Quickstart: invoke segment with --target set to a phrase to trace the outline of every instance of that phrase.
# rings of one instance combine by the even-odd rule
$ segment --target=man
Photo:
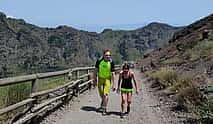
[[[100,110],[104,116],[106,113],[106,109],[108,101],[108,100],[110,89],[111,81],[112,83],[112,88],[115,92],[114,76],[115,66],[114,68],[114,63],[111,58],[111,53],[109,49],[106,49],[103,53],[103,57],[99,58],[96,62],[95,68],[96,67],[94,75],[95,78],[94,79],[95,84],[97,84],[97,76],[98,78],[98,88],[99,94],[101,98],[101,105]]]

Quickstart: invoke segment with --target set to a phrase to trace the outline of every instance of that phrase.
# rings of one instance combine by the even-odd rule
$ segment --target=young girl
[[[125,104],[127,101],[127,109],[126,113],[128,114],[130,111],[130,107],[132,95],[133,90],[132,79],[133,79],[135,86],[136,90],[136,94],[138,94],[139,91],[138,86],[138,82],[136,80],[133,72],[129,70],[129,65],[126,63],[125,63],[122,68],[122,70],[119,75],[118,83],[117,92],[121,91],[121,97],[122,101],[121,102],[121,117],[122,119],[125,113]],[[121,87],[120,85],[121,79],[122,80]]]

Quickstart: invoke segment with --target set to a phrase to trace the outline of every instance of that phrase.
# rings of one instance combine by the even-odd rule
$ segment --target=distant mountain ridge
[[[92,24],[94,25],[90,24],[92,25],[86,25],[80,26],[76,25],[72,26],[78,28],[76,29],[86,30],[90,32],[95,32],[99,33],[103,32],[104,29],[111,29],[115,31],[118,30],[124,30],[128,31],[137,29],[139,27],[143,27],[148,24],[144,23],[139,23],[137,24],[125,24],[109,25],[98,25]]]
[[[173,51],[174,56],[183,50],[183,51],[187,49],[192,48],[201,42],[204,42],[203,37],[203,36],[206,30],[208,34],[209,32],[209,37],[205,38],[212,40],[213,22],[213,14],[210,15],[199,20],[187,26],[182,28],[182,30],[177,31],[169,41],[169,44],[162,49],[158,50],[157,49],[154,51],[150,53],[149,52],[150,56],[149,58],[151,58],[154,60],[156,60],[163,57],[168,56],[172,57],[172,52],[170,51]]]
[[[82,66],[94,64],[95,60],[102,55],[102,51],[107,48],[111,49],[113,58],[117,64],[122,62],[124,60],[132,60],[141,59],[145,51],[151,49],[155,49],[163,45],[168,43],[168,41],[173,35],[177,31],[181,29],[181,28],[169,26],[170,25],[159,23],[152,23],[148,25],[143,28],[138,29],[129,31],[120,30],[114,31],[110,29],[107,29],[100,33],[78,30],[74,28],[66,26],[59,26],[56,28],[43,28],[27,23],[21,19],[17,19],[7,18],[5,14],[1,13],[0,14],[0,77],[5,77],[14,75],[27,74],[33,73],[59,70],[75,66]]]

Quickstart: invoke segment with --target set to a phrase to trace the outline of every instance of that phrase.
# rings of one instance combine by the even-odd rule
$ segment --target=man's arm
[[[98,69],[100,62],[101,61],[97,60],[95,66],[95,68],[93,74],[93,85],[94,87],[97,86],[97,81],[98,73]]]
[[[122,73],[120,71],[119,76],[119,77],[117,85],[117,91],[119,94],[120,90],[120,86],[121,78]]]
[[[93,74],[93,87],[97,86],[97,76],[98,70],[99,69],[95,68]]]

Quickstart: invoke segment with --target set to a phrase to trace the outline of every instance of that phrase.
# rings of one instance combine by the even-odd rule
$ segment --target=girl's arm
[[[116,86],[115,82],[114,78],[115,80],[115,72],[112,72],[112,90],[115,91],[116,90],[115,86]]]
[[[140,93],[139,92],[137,79],[136,81],[135,76],[133,72],[131,73],[132,75],[132,77],[134,81],[134,83],[136,90],[136,94]]]

